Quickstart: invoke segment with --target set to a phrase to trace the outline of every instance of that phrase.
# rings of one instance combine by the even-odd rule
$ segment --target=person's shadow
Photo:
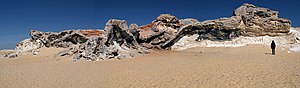
[[[264,53],[267,55],[272,55],[272,53]]]

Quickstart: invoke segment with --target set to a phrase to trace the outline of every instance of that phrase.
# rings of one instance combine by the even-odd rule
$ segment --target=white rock
[[[280,46],[289,49],[289,50],[299,52],[300,50],[300,42],[296,40],[296,37],[300,36],[300,32],[296,31],[293,27],[292,29],[291,27],[289,35],[272,37],[268,36],[250,37],[245,37],[241,36],[237,38],[233,39],[229,41],[212,41],[208,40],[194,41],[197,37],[199,35],[195,35],[188,37],[189,36],[185,36],[172,46],[173,49],[178,50],[182,50],[191,48],[196,47],[238,47],[245,46],[249,44],[263,44],[268,46],[270,45],[272,40],[274,40],[277,46]],[[283,50],[285,50],[284,48]]]
[[[35,55],[39,54],[39,51],[33,51],[33,55]]]
[[[14,58],[18,56],[18,54],[16,53],[11,53],[6,55],[8,56],[6,57],[10,58]]]
[[[6,58],[5,57],[5,55],[0,54],[0,59]]]

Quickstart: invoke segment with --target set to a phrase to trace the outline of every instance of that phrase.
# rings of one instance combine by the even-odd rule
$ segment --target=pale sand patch
[[[36,57],[31,54],[22,55],[14,59],[0,59],[0,88],[92,88],[97,88],[134,87],[138,88],[145,87],[167,87],[171,88],[176,87],[188,87],[197,88],[201,87],[205,88],[210,87],[210,88],[247,87],[255,88],[259,87],[270,88],[300,88],[300,52],[289,52],[278,47],[276,56],[270,55],[270,50],[269,46],[263,45],[251,45],[247,46],[231,48],[227,47],[223,48],[220,47],[216,48],[211,47],[209,48],[200,47],[179,51],[161,51],[153,52],[150,54],[127,59],[91,62],[87,61],[79,61],[73,62],[71,57],[57,58],[53,58],[53,55],[64,49],[42,49],[40,53]]]

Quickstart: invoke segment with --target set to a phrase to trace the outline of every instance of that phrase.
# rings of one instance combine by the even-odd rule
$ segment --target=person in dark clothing
[[[276,45],[274,41],[275,40],[272,40],[271,47],[272,51],[272,55],[275,55],[275,51]]]

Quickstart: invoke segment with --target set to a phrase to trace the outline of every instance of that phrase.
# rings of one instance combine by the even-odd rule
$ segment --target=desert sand
[[[229,88],[233,87],[270,88],[300,88],[300,52],[291,52],[279,46],[277,49],[276,55],[270,55],[270,49],[268,45],[249,45],[247,46],[231,48],[227,47],[198,47],[190,49],[178,51],[174,50],[168,51],[156,51],[146,55],[121,60],[115,59],[104,61],[97,61],[93,62],[84,60],[73,62],[72,57],[53,57],[53,55],[64,49],[50,48],[42,48],[41,53],[35,56],[29,53],[13,59],[0,59],[0,88],[117,88],[133,87],[137,88],[150,87],[175,88],[179,87],[200,88]]]

